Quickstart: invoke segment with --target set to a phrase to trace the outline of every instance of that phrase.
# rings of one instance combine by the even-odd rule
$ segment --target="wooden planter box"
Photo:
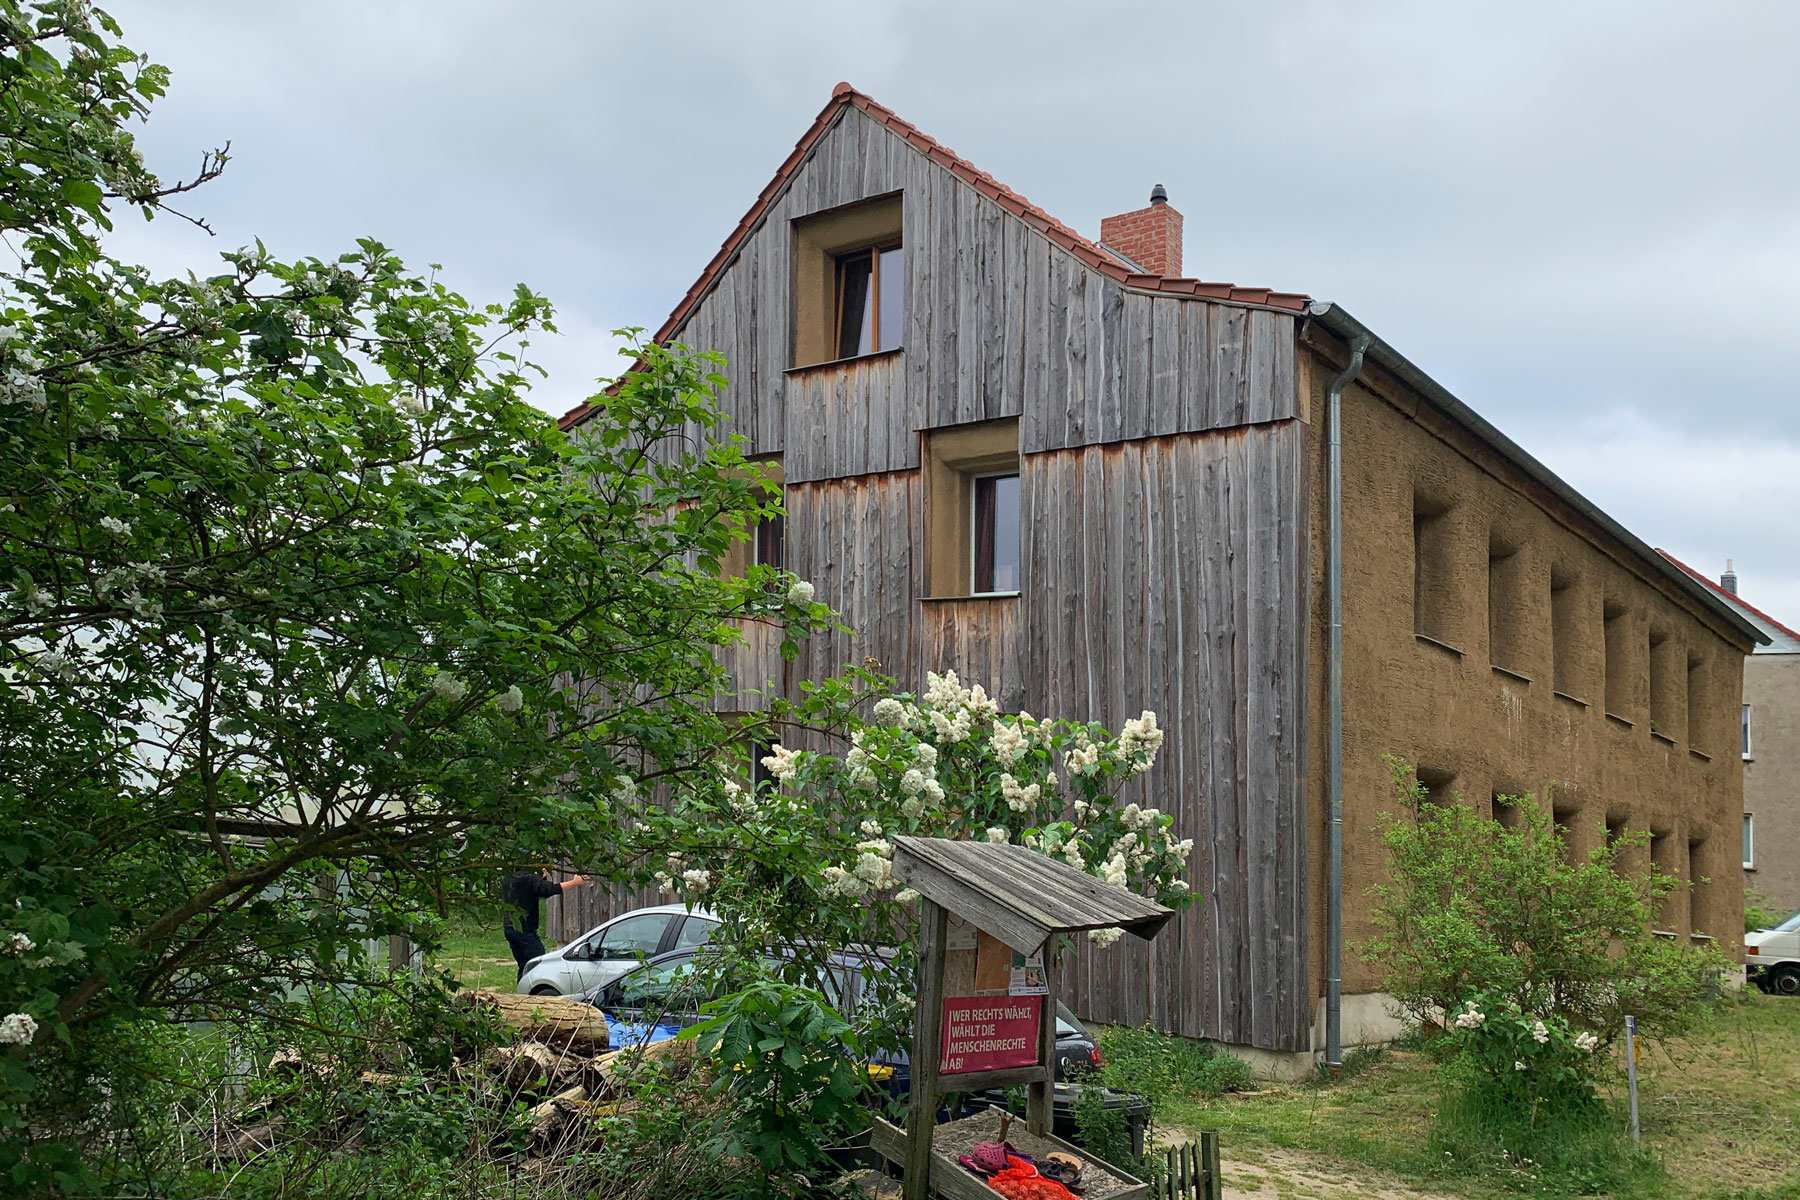
[[[1034,1153],[1037,1143],[1074,1155],[1086,1164],[1082,1178],[1089,1200],[1148,1200],[1150,1185],[1098,1159],[1091,1153],[1050,1134],[1032,1134],[1025,1131],[1021,1122],[1008,1137],[1016,1144],[1030,1142]],[[930,1192],[949,1200],[995,1200],[999,1195],[980,1178],[934,1144],[929,1173]],[[907,1134],[900,1127],[875,1116],[870,1145],[891,1162],[902,1164],[906,1162]],[[965,1122],[978,1121],[987,1124],[987,1113],[936,1126],[937,1138]],[[1103,1191],[1094,1185],[1102,1176],[1120,1185],[1112,1190]]]

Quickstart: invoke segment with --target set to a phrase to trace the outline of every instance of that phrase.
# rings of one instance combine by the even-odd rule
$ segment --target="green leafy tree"
[[[478,306],[369,240],[335,259],[280,260],[262,246],[228,254],[209,278],[164,279],[107,255],[103,238],[121,208],[160,217],[189,185],[165,185],[142,164],[130,132],[166,79],[123,45],[115,23],[74,0],[0,6],[0,226],[15,257],[0,273],[0,882],[0,1171],[20,1187],[70,1186],[80,1173],[69,1132],[104,1133],[93,1072],[116,1067],[130,1021],[280,1018],[294,989],[366,976],[362,942],[395,931],[430,939],[428,915],[490,890],[496,869],[534,861],[568,863],[627,882],[648,878],[642,797],[703,769],[728,734],[711,705],[723,682],[715,653],[748,621],[783,620],[789,640],[804,636],[823,606],[790,603],[768,568],[726,578],[720,562],[773,501],[719,425],[716,362],[674,348],[634,345],[638,368],[608,392],[579,436],[566,435],[528,401],[527,337],[552,325],[550,305],[522,286],[506,301]]]
[[[1432,805],[1407,764],[1391,759],[1403,812],[1382,816],[1381,837],[1389,855],[1390,883],[1376,887],[1375,935],[1364,947],[1364,957],[1382,966],[1386,988],[1416,1020],[1445,1022],[1474,1001],[1499,1003],[1531,1020],[1555,1018],[1608,1044],[1622,1033],[1624,1015],[1635,1014],[1650,1036],[1680,1036],[1701,1016],[1725,963],[1718,951],[1682,945],[1652,932],[1661,899],[1679,883],[1658,872],[1621,869],[1618,854],[1645,843],[1647,834],[1630,832],[1583,855],[1569,855],[1561,833],[1530,796],[1502,800],[1521,814],[1513,829],[1460,803]]]

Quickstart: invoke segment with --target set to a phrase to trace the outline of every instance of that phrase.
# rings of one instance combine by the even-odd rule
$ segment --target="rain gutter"
[[[1328,452],[1327,470],[1328,512],[1327,587],[1329,611],[1327,677],[1328,722],[1329,878],[1327,898],[1328,946],[1326,1016],[1326,1065],[1336,1067],[1342,1064],[1341,1013],[1342,955],[1342,828],[1343,804],[1342,735],[1342,459],[1341,414],[1343,390],[1360,375],[1373,336],[1364,332],[1351,338],[1349,365],[1330,382],[1326,395]]]

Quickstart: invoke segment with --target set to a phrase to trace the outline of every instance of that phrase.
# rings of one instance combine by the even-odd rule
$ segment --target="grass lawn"
[[[1646,1149],[1661,1163],[1667,1176],[1637,1194],[1683,1200],[1800,1200],[1800,1001],[1747,991],[1728,1000],[1700,1035],[1686,1043],[1646,1048],[1640,1060],[1640,1108]],[[1431,1158],[1426,1144],[1439,1096],[1435,1064],[1423,1053],[1392,1050],[1353,1059],[1336,1082],[1284,1087],[1265,1095],[1217,1098],[1175,1097],[1159,1112],[1158,1121],[1168,1132],[1218,1129],[1228,1158],[1255,1163],[1260,1155],[1283,1161],[1290,1150],[1343,1167],[1370,1169],[1438,1193],[1484,1198],[1524,1190],[1523,1181],[1446,1175]],[[1622,1078],[1615,1095],[1619,1113],[1626,1111]],[[1310,1191],[1277,1187],[1282,1196]]]
[[[460,921],[447,932],[442,948],[435,957],[435,963],[450,973],[466,988],[482,988],[511,991],[516,983],[517,968],[497,919],[492,925]],[[555,949],[560,943],[546,940],[546,949]]]

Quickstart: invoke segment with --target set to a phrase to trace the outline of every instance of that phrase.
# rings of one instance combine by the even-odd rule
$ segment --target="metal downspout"
[[[1336,1067],[1342,1064],[1341,1011],[1342,955],[1342,828],[1343,806],[1342,734],[1342,464],[1341,415],[1342,390],[1359,376],[1371,338],[1360,334],[1350,341],[1350,358],[1347,367],[1330,382],[1326,398],[1328,439],[1328,545],[1327,582],[1329,613],[1327,680],[1328,720],[1329,877],[1328,890],[1328,968],[1326,1007],[1326,1065]]]

